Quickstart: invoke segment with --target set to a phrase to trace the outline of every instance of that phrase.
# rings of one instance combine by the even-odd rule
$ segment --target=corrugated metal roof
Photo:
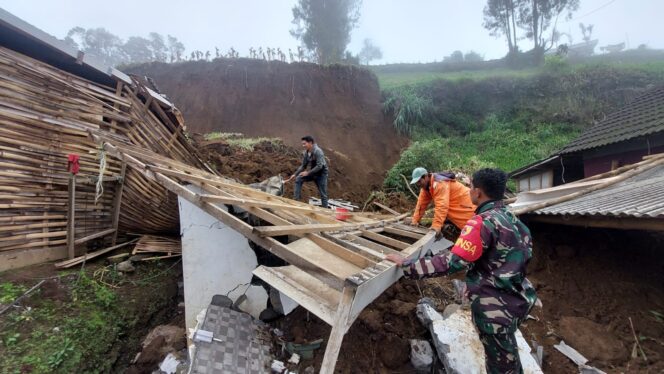
[[[607,188],[584,195],[578,198],[532,212],[532,214],[547,215],[582,215],[620,217],[655,218],[664,218],[664,164],[653,168]]]
[[[618,111],[610,114],[607,118],[590,128],[560,151],[561,154],[571,153],[583,150],[594,148],[664,131],[664,85],[649,91]]]

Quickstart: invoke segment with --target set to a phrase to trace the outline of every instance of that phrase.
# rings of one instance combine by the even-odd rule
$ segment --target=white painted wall
[[[251,311],[260,313],[267,305],[267,292],[249,285],[252,275],[251,271],[257,267],[257,258],[248,241],[245,237],[194,205],[179,197],[179,207],[183,256],[182,254],[185,301],[186,328],[194,328],[196,324],[196,315],[202,310],[207,308],[215,294],[227,295],[234,301],[246,291],[251,290],[247,295],[252,299],[242,304],[250,306]],[[191,190],[197,192],[195,187],[189,186]]]

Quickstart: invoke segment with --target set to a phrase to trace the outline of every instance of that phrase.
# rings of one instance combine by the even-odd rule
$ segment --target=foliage
[[[567,71],[570,67],[568,63],[564,57],[557,54],[553,55],[545,56],[545,61],[543,67],[545,72],[552,73],[561,73]]]
[[[284,145],[282,139],[278,138],[261,137],[253,138],[245,138],[243,134],[239,133],[233,133],[213,132],[205,135],[205,140],[214,140],[221,139],[225,141],[225,143],[232,147],[247,151],[253,151],[255,146],[261,143],[265,143],[266,142],[278,147],[283,147]]]
[[[406,191],[402,175],[409,176],[413,168],[421,166],[431,171],[454,170],[469,174],[483,167],[496,167],[509,171],[541,158],[547,157],[578,134],[578,129],[572,126],[561,124],[546,124],[528,125],[517,121],[507,122],[495,116],[491,116],[483,124],[483,130],[463,136],[454,136],[446,138],[434,136],[417,140],[403,152],[399,160],[388,173],[384,183],[385,188],[393,190]]]
[[[479,62],[484,61],[484,56],[480,54],[477,52],[471,50],[464,55],[464,61],[467,62]]]
[[[63,293],[54,298],[35,292],[26,298],[22,308],[12,309],[0,317],[0,355],[3,359],[0,369],[0,373],[105,373],[117,371],[116,362],[125,349],[130,349],[127,353],[133,357],[130,347],[139,347],[149,318],[162,318],[158,311],[167,310],[172,301],[172,294],[168,292],[155,292],[156,286],[161,290],[167,289],[156,285],[165,284],[174,287],[172,266],[164,271],[159,263],[138,267],[135,275],[145,280],[151,279],[150,284],[145,284],[141,290],[131,279],[125,279],[126,288],[111,288],[96,278],[97,271],[91,266],[79,272],[66,272],[59,275],[60,280],[52,280]],[[26,287],[14,284],[11,289],[22,289]],[[4,290],[10,288],[5,282],[0,287]],[[137,312],[146,309],[150,311]]]
[[[410,135],[416,126],[420,126],[426,123],[429,115],[433,109],[433,103],[431,98],[423,95],[413,88],[407,87],[403,87],[405,88],[392,90],[387,93],[383,105],[383,111],[387,114],[391,113],[394,117],[393,123],[395,127],[400,133]]]
[[[344,55],[351,36],[351,32],[356,26],[359,19],[359,11],[362,0],[299,0],[297,4],[292,8],[294,29],[290,31],[292,36],[301,41],[303,45],[313,56],[318,63],[327,64],[341,61]]]
[[[27,288],[19,285],[15,285],[9,282],[5,282],[0,284],[0,304],[8,304],[13,302],[17,298],[23,294],[27,289]]]
[[[148,37],[132,36],[125,41],[103,28],[93,28],[87,29],[80,27],[74,27],[69,31],[64,40],[71,47],[79,49],[88,54],[94,55],[107,65],[114,66],[125,64],[152,62],[175,62],[182,61],[185,47],[176,37],[169,35],[165,38],[159,33],[151,32]]]
[[[525,30],[525,37],[533,41],[533,51],[536,62],[541,62],[544,52],[552,47],[559,35],[556,29],[557,23],[561,15],[563,19],[567,20],[571,19],[573,12],[579,8],[580,0],[488,0],[484,10],[484,27],[494,36],[505,35],[508,45],[508,57],[516,57],[519,51],[518,41],[520,37],[517,33],[517,27]],[[546,33],[551,28],[550,36]]]
[[[374,60],[379,60],[383,58],[382,50],[377,46],[369,39],[364,39],[363,43],[363,47],[359,53],[358,56],[361,63],[367,65]]]

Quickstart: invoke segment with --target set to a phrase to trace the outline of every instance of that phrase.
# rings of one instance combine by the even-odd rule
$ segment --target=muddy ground
[[[520,326],[525,338],[544,346],[544,372],[557,374],[578,372],[572,362],[552,347],[562,339],[587,357],[591,364],[609,373],[664,373],[664,262],[659,251],[664,247],[664,237],[650,233],[615,230],[589,229],[532,223],[531,227],[535,239],[534,258],[529,267],[529,277],[536,287],[544,308],[535,308],[531,314],[538,319],[528,321]],[[415,314],[416,303],[422,295],[433,298],[441,312],[448,303],[455,302],[451,279],[463,279],[463,275],[423,280],[417,282],[403,279],[382,295],[364,311],[350,329],[344,340],[336,370],[341,373],[393,373],[414,372],[409,360],[409,339],[430,339],[429,333],[419,323]],[[300,308],[276,324],[297,341],[323,339],[329,335],[330,327]],[[647,361],[640,355],[633,357],[632,352],[635,340],[629,323],[630,317]],[[312,362],[318,369],[324,352],[322,348]]]

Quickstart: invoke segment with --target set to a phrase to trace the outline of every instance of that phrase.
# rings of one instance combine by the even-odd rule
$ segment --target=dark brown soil
[[[548,373],[569,373],[575,371],[574,364],[552,347],[562,339],[589,359],[591,364],[607,372],[640,372],[659,373],[664,370],[664,321],[659,321],[653,312],[664,313],[664,262],[661,252],[664,242],[664,237],[652,233],[615,230],[591,229],[539,224],[531,224],[535,247],[535,256],[529,267],[529,277],[536,287],[544,309],[536,308],[534,313],[541,321],[529,321],[521,329],[528,340],[534,339],[545,346],[545,362],[544,371]],[[634,340],[629,321],[630,317],[648,360],[631,357]]]
[[[247,184],[259,182],[276,175],[281,175],[286,179],[300,166],[302,157],[300,149],[282,144],[265,141],[256,145],[253,150],[245,150],[238,147],[232,147],[227,144],[219,143],[204,145],[201,136],[195,136],[201,144],[198,148],[206,161],[223,175],[236,179],[243,183]],[[330,168],[328,180],[328,193],[331,198],[347,200],[359,204],[363,203],[372,190],[379,189],[381,185],[380,179],[373,182],[362,179],[353,179],[344,171],[353,167],[347,160],[328,149],[324,149],[326,156],[330,161]],[[306,183],[303,188],[302,201],[308,201],[309,196],[320,197],[314,183]],[[285,197],[293,198],[294,180],[285,185]]]
[[[280,137],[288,145],[299,149],[301,136],[312,135],[331,159],[333,167],[337,167],[340,173],[357,182],[369,186],[381,186],[386,171],[398,160],[401,151],[409,141],[396,133],[390,119],[382,111],[380,90],[375,75],[369,71],[358,67],[340,65],[324,66],[306,63],[286,63],[244,59],[218,59],[212,62],[188,62],[176,64],[153,63],[128,68],[126,72],[153,78],[161,92],[167,95],[183,113],[189,131],[198,133],[221,132],[241,133],[249,137]]]

